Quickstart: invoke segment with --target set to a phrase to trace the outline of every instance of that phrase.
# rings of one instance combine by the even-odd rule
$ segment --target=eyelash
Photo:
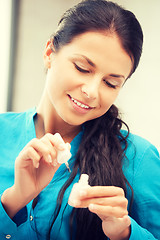
[[[105,80],[104,79],[105,84],[109,87],[115,89],[116,89],[116,85],[114,85],[109,82]]]
[[[90,71],[82,68],[78,66],[78,65],[74,63],[75,68],[80,72],[83,73],[90,73]],[[115,89],[116,89],[116,85],[114,85],[104,79],[105,84],[109,87]]]
[[[82,68],[78,66],[78,65],[74,63],[75,68],[80,72],[85,73],[90,73],[90,71]]]

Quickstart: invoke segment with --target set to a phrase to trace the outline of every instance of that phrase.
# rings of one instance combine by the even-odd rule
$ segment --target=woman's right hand
[[[58,134],[53,135],[48,133],[40,139],[32,139],[24,148],[20,153],[15,162],[15,182],[11,189],[7,189],[9,192],[7,200],[6,198],[8,192],[4,193],[4,198],[2,194],[2,202],[5,208],[5,199],[6,201],[6,208],[9,208],[8,204],[10,203],[9,196],[15,196],[21,206],[19,206],[19,210],[20,209],[33,199],[49,184],[53,177],[55,172],[59,165],[56,158],[58,150],[63,150],[64,148],[62,143],[59,138]],[[14,215],[13,213],[9,215]],[[13,203],[10,204],[13,205]],[[16,212],[16,207],[15,210]]]

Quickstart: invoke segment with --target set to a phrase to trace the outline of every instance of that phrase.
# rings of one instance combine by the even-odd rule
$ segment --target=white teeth
[[[79,106],[82,104],[78,102],[76,104]]]
[[[71,97],[71,100],[79,106],[86,109],[89,109],[89,107],[79,102]]]

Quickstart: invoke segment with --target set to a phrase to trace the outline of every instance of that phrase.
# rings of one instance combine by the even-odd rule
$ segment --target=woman
[[[1,239],[99,239],[119,240],[124,239],[158,239],[160,235],[159,211],[160,207],[159,192],[159,174],[160,166],[159,155],[155,147],[145,140],[126,131],[121,130],[123,122],[118,115],[118,109],[113,105],[121,88],[137,68],[142,50],[143,35],[140,25],[132,13],[111,2],[95,0],[91,1],[87,0],[80,3],[66,12],[60,21],[57,31],[47,43],[44,54],[44,62],[47,69],[46,85],[40,102],[37,108],[21,113],[11,113],[1,114],[0,120],[1,132],[1,144],[0,148],[1,156],[1,197],[0,218],[3,223],[0,227],[0,235]],[[88,173],[90,187],[81,191],[79,201],[74,209],[67,204],[73,184],[77,182],[82,173]],[[64,149],[57,133],[59,133],[71,151],[72,157],[69,161],[71,172],[68,171],[64,164],[60,165],[57,161],[57,153]]]

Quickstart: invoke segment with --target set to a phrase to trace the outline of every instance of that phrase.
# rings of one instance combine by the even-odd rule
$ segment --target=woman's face
[[[55,113],[68,124],[77,126],[87,121],[101,116],[108,111],[108,110],[114,102],[117,97],[120,90],[126,79],[130,74],[132,67],[131,59],[121,46],[120,42],[115,34],[109,35],[99,32],[87,32],[73,39],[72,42],[62,47],[57,53],[53,52],[51,57],[50,55],[47,60],[50,65],[47,75],[47,93],[49,101]]]

